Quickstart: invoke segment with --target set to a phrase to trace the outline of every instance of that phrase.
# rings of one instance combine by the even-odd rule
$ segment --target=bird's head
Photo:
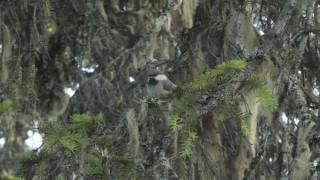
[[[172,82],[169,79],[164,73],[159,70],[155,69],[151,69],[147,71],[148,78],[147,83],[147,91],[149,96],[161,96],[170,94],[173,90],[177,88],[177,86]]]

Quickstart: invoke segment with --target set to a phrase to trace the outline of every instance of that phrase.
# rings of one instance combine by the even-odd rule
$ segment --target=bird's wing
[[[176,85],[173,83],[168,79],[162,81],[163,89],[166,91],[171,91],[176,88]]]

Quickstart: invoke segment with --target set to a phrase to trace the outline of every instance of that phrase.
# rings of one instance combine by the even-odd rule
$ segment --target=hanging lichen
[[[183,0],[182,9],[182,15],[183,21],[185,25],[187,28],[191,28],[193,26],[194,18],[194,14],[196,9],[198,5],[198,0]]]
[[[43,0],[43,13],[44,17],[43,28],[46,34],[49,36],[53,34],[57,31],[57,26],[54,20],[53,19],[53,7],[51,5],[49,0],[45,0],[44,2]]]
[[[9,28],[5,25],[3,25],[2,28],[2,40],[1,47],[2,51],[1,55],[2,54],[0,66],[1,68],[1,83],[5,83],[8,79],[9,77],[9,73],[8,64],[10,60],[11,57],[12,59],[12,41]]]

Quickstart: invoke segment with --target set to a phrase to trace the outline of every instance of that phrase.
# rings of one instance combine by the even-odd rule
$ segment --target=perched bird
[[[177,86],[171,81],[169,79],[166,75],[159,70],[155,69],[151,69],[147,71],[148,78],[146,87],[148,95],[151,97],[157,97],[166,96],[170,94],[173,90],[177,88]]]

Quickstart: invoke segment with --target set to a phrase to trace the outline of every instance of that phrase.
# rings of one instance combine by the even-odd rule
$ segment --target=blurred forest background
[[[319,8],[320,1],[316,0],[0,0],[0,179],[14,180],[19,179],[33,180],[48,179],[151,179],[213,180],[232,179],[268,179],[315,180],[320,179],[320,100],[319,92],[320,74]],[[150,102],[145,91],[146,69],[151,66],[162,70],[179,87],[172,97]]]

